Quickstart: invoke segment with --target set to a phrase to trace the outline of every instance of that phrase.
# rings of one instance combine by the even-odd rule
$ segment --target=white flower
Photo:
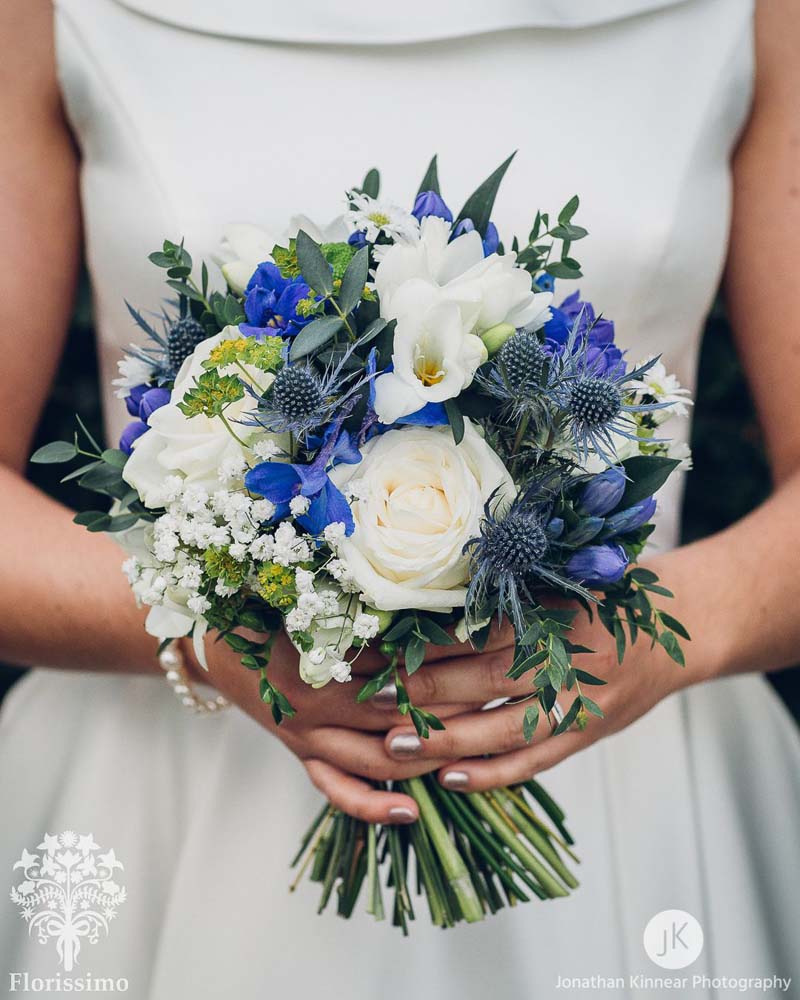
[[[242,447],[229,432],[221,420],[200,415],[187,418],[176,405],[204,371],[202,364],[209,356],[212,349],[224,340],[240,336],[237,327],[227,327],[221,333],[202,342],[190,357],[186,359],[177,375],[171,402],[155,411],[149,419],[150,430],[135,441],[133,452],[123,470],[123,479],[136,489],[146,506],[154,508],[163,504],[165,483],[177,473],[182,473],[185,486],[193,485],[208,491],[214,491],[219,486],[218,471],[226,462],[242,461]],[[225,412],[228,421],[235,423],[253,402],[245,393],[243,399],[230,405]]]
[[[410,279],[398,291],[393,304],[398,311],[394,338],[393,371],[379,376],[375,382],[375,410],[382,423],[390,424],[432,402],[441,402],[455,397],[471,383],[477,368],[487,360],[487,350],[480,337],[467,331],[474,325],[475,303],[458,303],[447,299],[443,290],[420,279]]]
[[[379,610],[422,609],[448,609],[465,605],[468,565],[463,550],[465,543],[477,535],[485,503],[497,489],[499,501],[514,496],[514,485],[504,465],[467,418],[463,442],[456,447],[449,427],[431,428],[411,427],[390,431],[366,443],[356,474],[369,484],[369,499],[353,502],[354,533],[339,542],[339,556],[369,604]],[[332,469],[331,478],[341,489],[356,468],[342,465]]]
[[[348,212],[346,219],[354,231],[363,231],[368,242],[374,243],[381,233],[393,240],[405,242],[417,240],[419,233],[419,221],[404,209],[389,202],[372,198],[362,193],[352,191],[348,193],[349,200],[355,207]]]
[[[266,499],[258,499],[252,502],[251,511],[251,516],[256,522],[260,522],[269,520],[275,515],[276,507],[274,503]]]
[[[331,546],[335,548],[341,540],[345,537],[346,527],[343,522],[332,522],[324,528],[323,533],[324,540]]]
[[[289,505],[291,515],[295,517],[299,517],[307,513],[310,506],[310,501],[308,497],[299,495],[291,498]]]
[[[205,597],[201,595],[197,595],[190,597],[187,601],[187,606],[192,612],[198,615],[204,614],[211,606],[211,602]]]
[[[315,575],[312,571],[301,568],[295,569],[295,585],[299,594],[309,593],[313,591]]]
[[[239,485],[243,479],[248,467],[247,463],[243,455],[229,455],[224,458],[218,470],[218,479],[224,486]]]
[[[658,360],[640,379],[629,383],[630,387],[643,395],[651,396],[659,403],[669,403],[670,405],[660,410],[653,411],[651,415],[658,425],[673,417],[685,417],[688,413],[688,406],[693,405],[693,401],[690,397],[690,390],[682,386],[675,375],[667,372],[664,363]]]
[[[354,619],[352,628],[354,637],[367,641],[375,637],[378,633],[380,622],[380,617],[367,613],[360,613]]]
[[[269,437],[264,437],[252,443],[251,448],[255,456],[261,461],[268,461],[279,455],[281,450],[274,439]]]
[[[116,363],[120,374],[118,378],[112,380],[112,384],[116,386],[115,395],[119,398],[126,398],[129,394],[129,389],[150,382],[155,372],[155,366],[141,357],[126,355]]]
[[[532,292],[531,276],[523,268],[516,266],[516,255],[512,252],[501,255],[494,253],[485,258],[481,237],[477,231],[468,232],[450,241],[451,226],[444,220],[431,216],[423,219],[419,241],[411,245],[397,245],[389,248],[376,270],[375,283],[380,300],[382,317],[395,319],[406,307],[407,297],[399,291],[410,279],[420,279],[443,290],[446,299],[457,302],[469,320],[464,332],[480,334],[500,323],[537,329],[549,319],[552,293]]]
[[[332,662],[330,667],[332,679],[340,683],[349,682],[351,679],[351,666],[346,660],[336,660]]]
[[[667,449],[667,457],[678,460],[680,464],[679,468],[686,471],[691,470],[693,466],[691,449],[687,442],[680,440],[670,439]]]
[[[288,633],[303,632],[308,630],[313,620],[313,613],[311,609],[303,608],[298,606],[290,610],[285,617],[285,626]]]
[[[315,687],[322,687],[337,675],[336,679],[348,680],[350,669],[347,665],[347,677],[341,664],[345,662],[344,657],[353,642],[352,622],[348,612],[348,605],[352,600],[341,593],[326,592],[327,612],[308,624],[313,638],[313,646],[310,652],[300,651],[299,672],[305,682]],[[294,615],[298,609],[292,609],[285,618],[287,631],[291,632],[290,624],[304,620],[300,615]],[[361,608],[358,604],[354,612],[357,617]]]
[[[138,578],[141,570],[141,566],[139,561],[135,556],[131,556],[122,563],[122,571],[128,579],[129,584],[133,584]]]

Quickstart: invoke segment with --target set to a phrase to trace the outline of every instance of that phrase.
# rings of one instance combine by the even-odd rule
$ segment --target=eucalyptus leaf
[[[329,342],[344,325],[341,318],[334,316],[325,316],[313,321],[301,329],[292,342],[289,353],[289,360],[295,362],[317,351]]]
[[[452,398],[444,401],[445,411],[452,431],[455,444],[459,445],[463,439],[465,430],[464,418],[456,400]]]
[[[325,258],[318,244],[304,231],[299,230],[295,244],[298,263],[302,275],[307,284],[316,292],[323,296],[330,296],[333,291],[333,277],[331,267]]]
[[[41,447],[34,452],[30,459],[31,463],[44,464],[57,464],[69,461],[76,457],[77,451],[75,445],[69,442],[61,441],[55,441]]]
[[[417,671],[422,665],[425,655],[425,641],[416,635],[412,635],[405,648],[404,655],[404,664],[407,672],[410,676]]]
[[[337,298],[341,311],[346,315],[353,311],[360,302],[368,276],[369,258],[369,248],[365,246],[356,253],[350,261],[342,278],[340,290]]]
[[[516,154],[516,150],[484,181],[468,199],[455,220],[454,228],[463,220],[470,219],[481,236],[485,236],[499,186],[511,162]]]

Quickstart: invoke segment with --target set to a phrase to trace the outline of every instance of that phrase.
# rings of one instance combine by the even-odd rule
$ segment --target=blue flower
[[[561,303],[560,307],[551,307],[551,319],[544,325],[544,333],[547,345],[552,352],[559,353],[565,349],[570,339],[574,341],[574,349],[586,350],[588,363],[596,370],[603,373],[624,367],[623,354],[614,344],[614,322],[596,316],[592,303],[581,301],[579,292],[575,292]],[[572,338],[573,329],[578,337]]]
[[[570,578],[581,583],[586,587],[594,589],[600,588],[616,582],[622,578],[629,561],[624,549],[619,544],[588,545],[574,553],[566,564],[566,572]]]
[[[355,464],[361,460],[361,455],[348,433],[340,430],[341,420],[327,430],[318,454],[310,464],[293,464],[271,461],[258,464],[246,474],[245,483],[248,490],[269,500],[277,506],[272,521],[284,519],[290,513],[290,501],[297,496],[306,497],[311,501],[307,513],[297,518],[297,522],[313,536],[318,537],[330,523],[339,522],[344,523],[346,536],[354,532],[354,521],[350,507],[344,495],[329,479],[328,470],[340,462]]]
[[[365,230],[356,230],[349,236],[347,241],[350,245],[360,249],[367,245],[366,232]]]
[[[300,302],[309,298],[312,294],[308,285],[300,278],[286,279],[274,263],[266,262],[259,265],[245,289],[244,309],[247,321],[238,327],[244,336],[293,336],[314,317],[301,315],[297,310]]]
[[[419,221],[428,216],[435,216],[443,219],[448,222],[453,223],[453,216],[451,211],[439,194],[433,191],[425,191],[418,194],[411,214],[415,216]]]
[[[606,522],[606,530],[609,536],[615,536],[635,530],[651,520],[656,510],[656,501],[654,497],[649,497],[609,517]]]
[[[621,468],[617,467],[609,467],[601,473],[593,476],[582,492],[579,499],[579,508],[581,512],[589,515],[604,516],[614,509],[622,498],[626,484],[626,478]]]
[[[499,233],[494,223],[490,221],[487,225],[485,234],[482,239],[484,255],[486,257],[496,252],[499,246]],[[468,218],[458,223],[451,235],[451,240],[455,239],[465,233],[475,231],[475,226],[472,220]]]
[[[135,420],[127,425],[124,429],[119,440],[119,447],[125,454],[130,456],[132,452],[134,442],[145,433],[149,430],[148,425],[140,420]]]
[[[143,395],[152,388],[147,384],[141,384],[130,388],[129,393],[125,398],[125,405],[130,416],[135,417],[139,415],[139,406]]]
[[[152,413],[163,406],[169,403],[171,395],[170,390],[162,387],[150,388],[141,396],[138,411],[139,419],[147,423]]]

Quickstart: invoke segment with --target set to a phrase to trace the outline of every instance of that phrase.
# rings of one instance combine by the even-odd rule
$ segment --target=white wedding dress
[[[512,150],[519,149],[493,213],[501,233],[526,235],[537,207],[557,209],[577,191],[590,237],[575,248],[587,274],[578,287],[611,319],[633,360],[660,351],[685,384],[694,385],[699,337],[725,258],[731,195],[729,156],[749,109],[753,74],[753,0],[420,0],[326,4],[321,0],[56,0],[57,64],[69,116],[83,155],[82,190],[88,263],[93,280],[110,439],[127,419],[108,387],[121,348],[137,336],[122,299],[156,310],[163,294],[162,275],[145,260],[164,236],[185,240],[196,260],[212,257],[225,222],[252,221],[279,232],[295,212],[323,221],[340,211],[343,192],[374,165],[382,169],[386,195],[409,205],[430,156],[438,151],[443,193],[453,208]],[[183,712],[162,679],[117,676],[35,670],[13,689],[2,709],[0,729],[0,867],[8,876],[23,847],[34,850],[45,833],[88,832],[122,861],[128,896],[106,938],[83,947],[77,972],[128,979],[134,1000],[255,1000],[288,991],[299,1000],[325,996],[470,999],[577,995],[557,988],[559,977],[665,975],[642,950],[642,929],[656,912],[676,907],[694,914],[705,930],[705,949],[687,973],[714,976],[794,976],[798,992],[800,742],[792,720],[761,676],[740,676],[674,695],[634,725],[558,766],[543,781],[566,810],[582,858],[580,890],[568,900],[519,907],[474,926],[443,932],[429,928],[423,904],[409,940],[360,913],[350,922],[315,914],[317,887],[288,894],[288,859],[321,800],[283,745],[235,710],[201,721]],[[55,950],[38,943],[9,902],[0,907],[0,976],[13,969],[51,977],[59,970]],[[659,544],[676,540],[681,491],[676,483],[661,499]],[[667,996],[666,990],[641,991],[634,979],[608,996]],[[713,984],[669,995],[716,997]]]

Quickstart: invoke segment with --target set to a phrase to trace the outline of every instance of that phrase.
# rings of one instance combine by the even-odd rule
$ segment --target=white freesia
[[[404,283],[393,300],[397,311],[397,323],[394,336],[393,371],[379,376],[375,383],[375,410],[382,424],[390,424],[432,402],[441,402],[455,397],[471,383],[477,368],[487,360],[487,350],[479,336],[464,331],[472,325],[479,306],[476,302],[458,302],[448,300],[441,289],[417,277]]]
[[[211,493],[219,488],[219,469],[244,461],[245,451],[220,419],[198,415],[187,418],[177,405],[205,370],[202,365],[216,346],[225,340],[240,337],[237,327],[227,327],[218,334],[202,342],[182,365],[176,377],[170,403],[156,410],[149,419],[150,430],[137,439],[122,474],[125,481],[137,491],[147,507],[163,506],[165,481],[171,474],[180,473],[187,485],[195,485]],[[243,398],[225,409],[226,419],[235,426],[236,422],[253,403],[246,393]],[[252,369],[262,388],[269,384],[274,376]],[[249,428],[239,428],[239,436],[247,435]]]
[[[375,409],[382,423],[390,423],[423,407],[427,402],[441,402],[455,397],[470,384],[478,367],[487,359],[487,350],[479,336],[499,324],[535,329],[547,322],[552,294],[532,292],[530,274],[516,266],[516,254],[485,256],[480,235],[474,230],[450,241],[451,224],[433,216],[423,219],[419,241],[410,245],[396,245],[389,248],[377,269],[375,279],[383,318],[396,320],[393,361],[394,372],[381,374],[375,381]]]
[[[338,555],[362,593],[362,599],[380,611],[409,609],[438,610],[464,606],[468,573],[468,558],[463,551],[465,543],[477,535],[484,505],[496,490],[498,501],[512,498],[516,488],[500,459],[467,418],[462,443],[456,447],[450,428],[409,427],[390,431],[366,443],[359,466],[338,465],[330,474],[339,489],[355,474],[366,487],[352,503],[355,533],[339,542]]]

